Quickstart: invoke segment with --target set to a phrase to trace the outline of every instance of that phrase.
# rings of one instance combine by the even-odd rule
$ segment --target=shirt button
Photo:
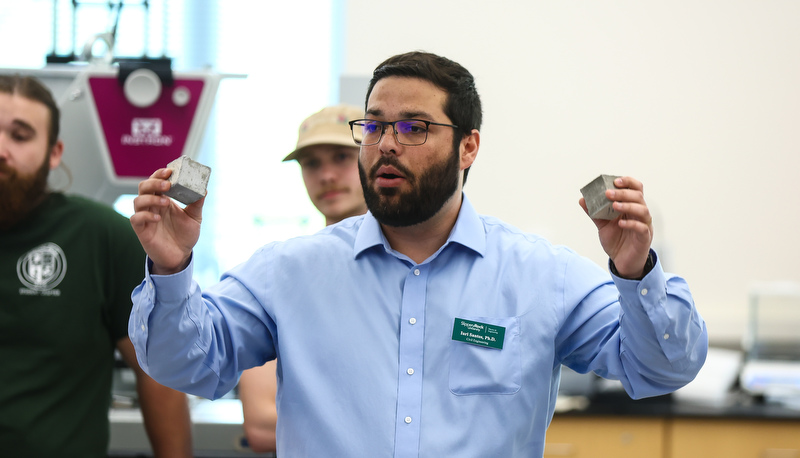
[[[145,329],[145,325],[142,324],[141,326],[141,330],[144,331],[145,331],[146,327]]]
[[[149,287],[152,289],[154,287],[152,283],[150,282],[148,282]]]
[[[643,288],[641,291],[641,295],[643,295],[644,296],[648,294],[648,292],[647,288]]]
[[[409,375],[413,375],[414,373],[414,369],[412,368],[408,368],[407,370],[407,374]]]
[[[408,416],[404,418],[404,420],[406,424],[410,424],[412,422],[412,418]]]
[[[413,317],[409,319],[409,323],[412,325],[413,325],[418,321]]]
[[[666,340],[670,338],[670,335],[667,333],[666,332],[663,336],[664,339]]]
[[[414,271],[414,275],[417,276],[421,275],[420,274],[420,270],[419,269],[415,269]]]

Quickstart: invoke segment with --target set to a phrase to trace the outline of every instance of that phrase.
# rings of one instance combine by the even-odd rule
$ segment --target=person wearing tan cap
[[[308,195],[314,205],[325,217],[327,226],[351,216],[361,215],[367,211],[357,167],[359,147],[354,143],[348,121],[363,117],[363,110],[356,106],[342,104],[324,108],[310,116],[299,127],[296,149],[286,156],[283,161],[295,160],[299,163]],[[245,435],[252,450],[258,452],[270,452],[276,449],[275,429],[277,421],[275,399],[277,384],[275,373],[276,361],[272,360],[265,365],[244,371],[237,386],[243,410]]]
[[[286,156],[283,161],[295,160],[299,163],[308,195],[314,205],[326,218],[326,226],[348,217],[364,214],[367,210],[358,173],[357,163],[359,150],[352,138],[348,121],[362,117],[364,109],[351,105],[341,104],[325,108],[307,118],[301,125],[299,129],[296,149]]]

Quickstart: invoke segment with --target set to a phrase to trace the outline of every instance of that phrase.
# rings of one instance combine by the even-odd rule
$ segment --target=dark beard
[[[394,227],[407,227],[426,221],[435,215],[453,195],[458,188],[460,159],[458,149],[454,149],[446,160],[435,165],[417,177],[401,165],[394,155],[385,155],[372,167],[369,176],[373,181],[378,168],[383,165],[389,165],[395,167],[405,176],[412,188],[411,192],[402,193],[396,188],[384,188],[376,191],[368,184],[366,173],[360,161],[358,165],[360,178],[367,207],[379,223]]]
[[[0,178],[0,230],[8,230],[24,219],[43,201],[47,194],[47,180],[49,173],[49,153],[39,169],[31,175],[22,176],[15,170],[11,168],[4,162],[0,162],[0,170],[5,176]]]

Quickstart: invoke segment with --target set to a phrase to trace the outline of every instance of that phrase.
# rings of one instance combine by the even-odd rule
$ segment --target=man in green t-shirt
[[[139,398],[150,442],[156,457],[188,457],[192,455],[191,426],[186,395],[156,383],[140,369],[126,329],[131,306],[130,292],[141,280],[144,254],[127,219],[106,206],[92,201],[47,190],[48,173],[60,164],[64,146],[58,138],[60,112],[49,90],[33,77],[0,76],[0,363],[0,455],[18,457],[106,457],[109,437],[109,409],[115,348],[136,373]]]

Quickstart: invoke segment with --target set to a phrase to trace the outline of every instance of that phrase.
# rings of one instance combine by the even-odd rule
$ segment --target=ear
[[[463,138],[461,142],[460,149],[461,162],[460,169],[461,171],[471,166],[475,159],[478,153],[480,142],[480,134],[477,129],[473,129],[471,133]]]
[[[60,165],[63,154],[64,146],[63,141],[59,140],[52,148],[50,152],[50,170],[53,170]]]

